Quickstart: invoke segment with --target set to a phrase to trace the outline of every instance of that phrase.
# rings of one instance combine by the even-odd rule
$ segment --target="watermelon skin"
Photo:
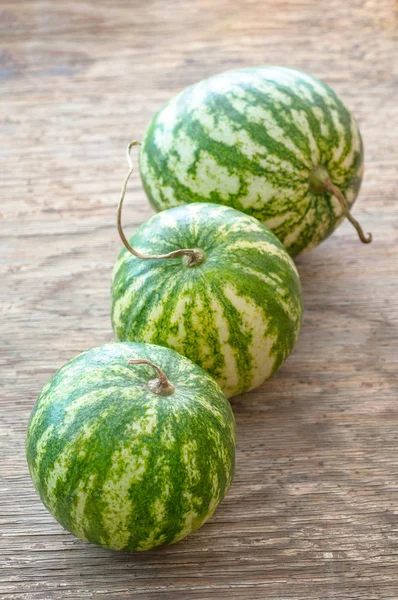
[[[213,202],[227,205],[254,216],[268,226],[283,243],[292,256],[317,245],[332,233],[344,217],[340,203],[328,192],[315,189],[311,180],[312,171],[321,164],[326,168],[334,184],[339,187],[351,208],[358,194],[363,174],[363,144],[356,121],[343,103],[329,87],[315,78],[295,70],[278,67],[260,67],[225,72],[191,86],[174,98],[155,115],[144,136],[140,154],[140,172],[145,189],[152,206],[159,211],[184,203],[197,202]]]
[[[114,343],[92,349],[76,357],[55,373],[43,389],[33,409],[28,430],[26,447],[29,469],[35,486],[43,502],[51,513],[65,528],[84,540],[117,550],[144,550],[176,542],[197,529],[210,517],[228,490],[234,473],[235,457],[235,420],[228,401],[212,378],[189,360],[166,348],[137,343]],[[147,358],[160,367],[176,388],[171,396],[159,396],[144,387],[156,375],[152,367],[145,365],[128,365],[130,358]]]
[[[169,347],[186,356],[211,374],[228,397],[247,391],[260,385],[282,365],[292,350],[299,334],[303,308],[300,281],[295,265],[283,246],[271,231],[254,218],[228,207],[209,203],[193,203],[167,210],[155,215],[137,230],[129,242],[134,248],[148,254],[163,254],[182,248],[198,248],[204,251],[206,258],[201,264],[188,269],[180,258],[147,260],[138,259],[123,248],[114,267],[112,286],[112,323],[117,341],[135,340]]]

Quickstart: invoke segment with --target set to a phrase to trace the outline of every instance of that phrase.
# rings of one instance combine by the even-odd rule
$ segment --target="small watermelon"
[[[125,245],[114,267],[112,286],[112,322],[116,338],[121,341],[141,341],[169,347],[188,357],[212,375],[228,397],[253,389],[270,377],[284,362],[292,350],[299,334],[303,309],[300,281],[295,265],[283,246],[270,230],[256,219],[226,206],[208,203],[196,203],[181,206],[161,212],[142,225],[128,242],[121,228],[119,207],[119,232]]]
[[[139,343],[114,343],[92,349],[76,357],[55,373],[43,389],[34,406],[27,434],[27,460],[34,484],[43,502],[53,516],[67,529],[83,540],[117,550],[145,550],[178,541],[197,529],[211,516],[229,488],[234,473],[235,455],[235,421],[229,403],[215,381],[199,367],[170,349]]]
[[[140,155],[140,172],[148,198],[157,211],[192,202],[212,202],[227,205],[258,218],[273,231],[293,256],[322,242],[346,216],[355,227],[363,243],[371,241],[370,233],[367,237],[349,211],[357,196],[363,175],[363,145],[356,121],[344,104],[328,86],[313,77],[292,69],[277,67],[259,67],[222,73],[189,87],[163,107],[154,117],[145,134]]]

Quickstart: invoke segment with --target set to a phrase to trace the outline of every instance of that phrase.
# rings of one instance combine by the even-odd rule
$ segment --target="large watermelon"
[[[357,123],[344,104],[328,86],[316,79],[299,71],[277,67],[259,67],[222,73],[188,88],[163,107],[154,117],[145,134],[140,155],[140,170],[145,189],[154,208],[159,211],[184,203],[197,202],[212,202],[228,205],[258,218],[274,232],[293,256],[318,244],[328,236],[347,215],[365,243],[372,237],[366,236],[349,211],[359,191],[363,172],[363,146]]]
[[[212,514],[228,490],[234,473],[235,453],[235,422],[230,406],[221,390],[210,376],[192,362],[169,349],[145,344],[115,343],[92,349],[76,357],[59,370],[44,387],[33,409],[27,436],[27,460],[34,484],[45,506],[62,525],[82,539],[114,549],[143,550],[176,542],[201,526]],[[129,364],[129,360],[151,360],[163,374],[146,364]]]
[[[129,242],[134,248],[147,255],[156,255],[173,252],[183,248],[196,249],[197,254],[193,264],[187,257],[147,259],[138,258],[123,248],[115,265],[112,286],[112,322],[117,340],[137,340],[171,347],[189,358],[209,372],[216,380],[228,397],[255,388],[272,375],[284,362],[293,348],[299,333],[302,315],[302,299],[299,278],[295,265],[283,246],[270,230],[254,218],[228,207],[215,204],[194,203],[174,208],[155,215],[138,229]]]

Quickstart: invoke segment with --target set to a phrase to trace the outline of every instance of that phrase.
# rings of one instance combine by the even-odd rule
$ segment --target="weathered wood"
[[[30,2],[3,0],[0,7],[0,76],[1,230],[0,234],[2,367],[0,474],[1,478],[0,597],[10,600],[78,600],[103,598],[198,599],[397,599],[398,366],[397,147],[397,16],[392,0],[323,1],[295,0],[146,1]],[[230,493],[210,522],[183,543],[143,555],[118,554],[84,544],[65,531],[47,514],[31,486],[24,457],[24,439],[29,413],[40,388],[56,368],[84,348],[112,340],[109,313],[110,270],[120,247],[115,225],[115,209],[126,168],[123,149],[130,138],[140,137],[152,114],[176,91],[203,77],[229,68],[266,63],[288,65],[306,70],[330,83],[357,115],[366,145],[366,177],[354,214],[374,237],[373,245],[361,246],[349,224],[344,224],[329,241],[298,260],[305,296],[305,321],[298,347],[278,375],[261,389],[233,400],[238,429],[237,475]],[[125,213],[126,229],[131,231],[151,214],[137,177],[131,184]]]

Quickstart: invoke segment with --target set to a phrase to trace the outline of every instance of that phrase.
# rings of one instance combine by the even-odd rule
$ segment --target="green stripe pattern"
[[[211,377],[189,360],[166,348],[137,343],[114,343],[92,349],[76,357],[59,370],[44,387],[33,409],[27,435],[27,460],[34,484],[45,506],[65,528],[84,540],[118,550],[145,550],[178,541],[201,526],[212,514],[228,490],[234,473],[235,455],[235,425],[233,413],[225,396]],[[155,363],[175,386],[175,392],[169,396],[159,396],[145,386],[156,374],[150,365],[128,365],[130,358],[146,358]]]
[[[143,260],[135,257],[123,248],[114,267],[112,287],[112,322],[116,338],[121,341],[141,341],[169,347],[186,356],[211,374],[228,397],[253,389],[270,377],[284,362],[292,350],[299,334],[303,309],[300,281],[295,265],[283,246],[270,230],[256,219],[231,208],[211,203],[194,203],[173,208],[157,214],[139,228],[130,240],[131,245],[145,254],[164,254],[182,248],[198,248],[204,251],[206,260],[194,267],[188,268],[180,258]]]
[[[147,195],[154,208],[159,211],[184,203],[211,202],[228,205],[258,218],[274,232],[293,256],[318,244],[328,236],[344,218],[339,201],[327,192],[313,192],[310,179],[312,170],[320,164],[326,168],[334,184],[342,190],[350,207],[354,202],[360,187],[363,171],[363,149],[360,132],[354,119],[344,104],[328,86],[316,79],[299,71],[277,67],[260,67],[225,72],[189,87],[163,107],[154,117],[145,134],[140,155],[140,172]]]

